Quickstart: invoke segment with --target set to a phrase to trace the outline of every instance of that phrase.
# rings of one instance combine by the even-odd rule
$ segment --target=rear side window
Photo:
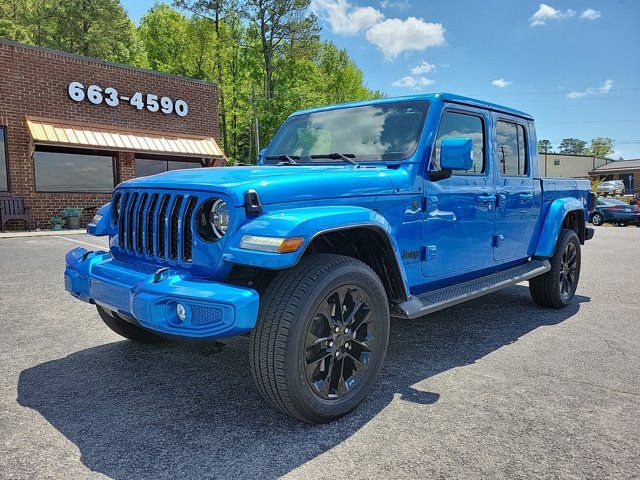
[[[434,156],[431,163],[431,170],[440,170],[440,149],[443,138],[471,138],[473,141],[473,167],[467,171],[455,171],[454,175],[481,175],[485,172],[484,149],[484,127],[482,118],[478,116],[474,115],[450,111],[446,111],[442,116],[441,122],[436,140]]]
[[[528,161],[526,153],[525,132],[523,125],[510,122],[502,121],[496,123],[497,148],[498,164],[499,171],[502,176],[524,176],[528,174]]]

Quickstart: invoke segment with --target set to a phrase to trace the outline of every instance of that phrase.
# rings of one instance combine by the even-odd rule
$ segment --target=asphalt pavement
[[[379,478],[640,478],[640,228],[598,228],[594,239],[584,247],[582,276],[575,301],[561,311],[536,308],[523,284],[414,321],[393,321],[385,368],[372,394],[354,413],[328,425],[312,426],[299,423],[266,406],[253,384],[249,370],[247,338],[229,339],[223,353],[205,356],[178,345],[140,346],[120,338],[101,323],[94,307],[71,298],[63,288],[64,253],[75,246],[90,244],[105,247],[106,240],[85,235],[0,239],[0,479],[81,478],[149,479],[258,478],[360,479]]]

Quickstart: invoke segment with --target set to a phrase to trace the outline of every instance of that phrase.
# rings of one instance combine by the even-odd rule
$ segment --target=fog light
[[[181,322],[184,322],[187,316],[185,307],[181,304],[179,302],[176,306],[176,312],[177,316]]]

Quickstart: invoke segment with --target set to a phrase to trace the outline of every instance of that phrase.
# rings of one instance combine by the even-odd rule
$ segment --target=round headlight
[[[212,205],[209,217],[212,229],[215,235],[220,239],[225,234],[229,226],[229,208],[227,203],[223,199],[218,199]]]
[[[208,242],[215,242],[221,239],[225,234],[229,228],[231,216],[231,212],[228,203],[219,198],[212,198],[202,203],[198,209],[195,219],[197,232],[202,239]]]

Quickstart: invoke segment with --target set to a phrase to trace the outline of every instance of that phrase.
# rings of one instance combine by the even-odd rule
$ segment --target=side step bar
[[[473,280],[432,291],[419,295],[411,297],[406,301],[396,305],[392,310],[392,316],[407,319],[413,319],[490,293],[543,274],[550,270],[550,264],[548,260],[540,260],[534,259],[525,264],[510,269]]]

